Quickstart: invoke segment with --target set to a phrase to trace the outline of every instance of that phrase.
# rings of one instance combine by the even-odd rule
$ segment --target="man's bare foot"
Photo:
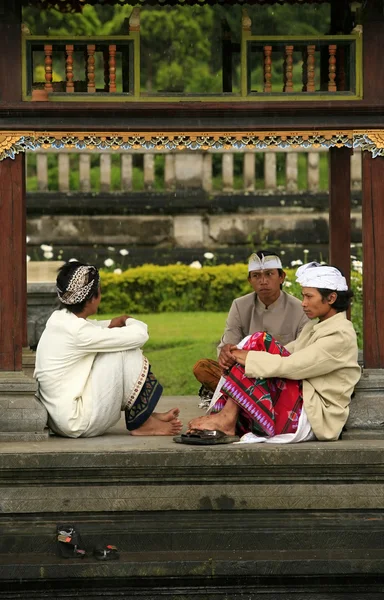
[[[147,420],[142,426],[135,430],[131,431],[131,435],[138,436],[154,436],[159,435],[172,436],[177,434],[181,432],[182,426],[182,422],[178,419],[173,419],[169,421],[164,421],[154,417],[155,416],[150,416]]]
[[[238,406],[230,399],[228,399],[224,407],[220,412],[205,416],[196,418],[191,420],[188,425],[188,430],[195,429],[220,430],[229,435],[235,435],[235,432],[237,417],[239,410]]]
[[[177,419],[180,413],[180,409],[178,408],[174,408],[166,412],[154,412],[153,411],[152,416],[159,420],[167,422],[174,420],[172,419]]]

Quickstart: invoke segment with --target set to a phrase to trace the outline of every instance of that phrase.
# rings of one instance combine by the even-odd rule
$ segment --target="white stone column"
[[[164,186],[166,190],[174,190],[176,181],[175,166],[175,157],[174,153],[165,153],[164,176]]]
[[[270,152],[266,151],[264,155],[264,183],[265,189],[275,190],[277,186],[276,165],[276,155],[274,152]]]
[[[354,149],[351,158],[351,185],[352,189],[362,189],[362,155],[361,150]]]
[[[68,192],[70,187],[69,182],[70,173],[69,154],[65,153],[59,153],[58,158],[58,174],[59,192]]]
[[[307,161],[307,178],[308,190],[312,192],[318,192],[320,185],[320,167],[319,169],[320,161],[320,154],[316,152],[308,152]]]
[[[133,164],[132,155],[127,153],[121,154],[121,185],[122,191],[131,191],[133,187]]]
[[[297,192],[298,188],[298,156],[297,152],[288,152],[286,155],[286,191],[292,193]]]
[[[244,190],[250,192],[255,190],[255,178],[256,174],[255,165],[255,156],[254,152],[245,152],[244,155],[243,172],[243,176]]]
[[[147,191],[153,189],[155,180],[155,158],[153,154],[144,154],[144,187]]]
[[[202,185],[203,189],[207,192],[212,192],[212,153],[206,152],[203,156],[203,178]]]
[[[104,153],[100,155],[100,188],[101,192],[110,192],[111,188],[111,155]]]
[[[234,176],[233,178],[234,172],[233,174],[234,168],[234,158],[233,153],[225,151],[222,156],[222,173],[223,191],[228,192],[233,190]]]
[[[48,162],[46,153],[38,153],[36,157],[37,177],[38,190],[43,192],[48,191]]]
[[[91,188],[90,171],[91,162],[91,158],[90,154],[79,154],[79,168],[80,190],[82,192],[90,192]]]

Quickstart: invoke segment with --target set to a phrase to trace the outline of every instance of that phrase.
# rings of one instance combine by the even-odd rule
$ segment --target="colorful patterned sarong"
[[[241,435],[251,432],[258,436],[270,437],[285,433],[294,433],[297,429],[298,423],[302,408],[302,381],[274,378],[264,379],[248,378],[245,374],[244,367],[236,363],[231,369],[221,389],[222,395],[215,404],[212,412],[219,412],[224,406],[229,396],[240,408],[236,430],[236,434]],[[276,340],[269,334],[265,332],[257,332],[250,337],[243,347],[244,350],[264,351],[283,356],[289,356],[289,352]]]
[[[155,409],[158,402],[163,392],[163,388],[151,371],[149,366],[147,377],[139,394],[131,407],[125,410],[126,427],[130,431],[137,429],[146,421]]]

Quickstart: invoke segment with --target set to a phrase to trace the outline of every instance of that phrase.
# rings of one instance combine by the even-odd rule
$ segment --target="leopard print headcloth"
[[[97,269],[93,266],[79,266],[74,272],[68,283],[67,287],[63,290],[56,286],[57,293],[60,301],[66,305],[71,305],[80,303],[86,300],[92,288],[95,284],[96,279],[99,284],[99,274]]]

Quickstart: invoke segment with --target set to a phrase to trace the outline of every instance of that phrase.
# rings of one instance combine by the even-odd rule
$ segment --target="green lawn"
[[[184,313],[177,312],[171,313],[132,315],[148,324],[150,338],[144,347],[144,352],[152,365],[152,369],[164,387],[164,394],[169,395],[186,395],[197,394],[199,386],[192,373],[194,363],[201,358],[216,358],[216,347],[224,330],[227,313],[207,312]],[[99,315],[99,319],[108,319],[115,315]]]

